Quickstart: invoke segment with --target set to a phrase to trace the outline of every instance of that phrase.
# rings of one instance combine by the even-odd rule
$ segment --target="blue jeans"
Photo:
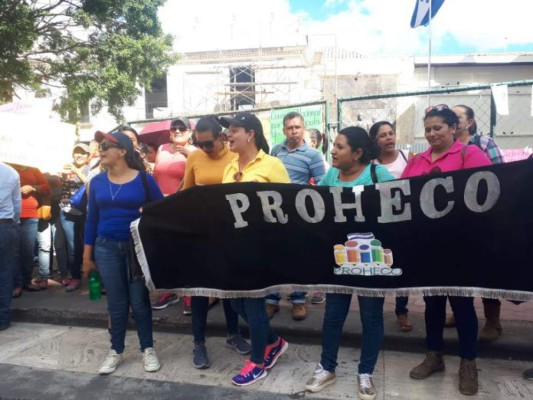
[[[37,238],[38,220],[37,218],[23,218],[20,220],[19,241],[16,263],[13,279],[14,288],[20,288],[25,287],[31,284],[33,268],[34,268],[34,256],[35,246]]]
[[[81,270],[83,251],[83,235],[84,215],[77,215],[66,213],[61,209],[60,216],[61,224],[65,237],[67,252],[67,267],[70,272],[73,279],[81,279]]]
[[[361,352],[358,370],[359,374],[372,374],[377,360],[382,343],[384,334],[383,311],[384,298],[380,297],[368,297],[358,296],[360,315],[362,326]],[[338,294],[326,294],[326,307],[323,325],[321,364],[324,369],[330,372],[335,372],[337,361],[337,357],[340,344],[343,326],[349,310],[352,295]]]
[[[476,358],[477,354],[478,320],[473,301],[473,297],[464,297],[448,296],[454,314],[459,340],[459,357],[471,360]],[[444,346],[443,334],[446,316],[446,296],[424,296],[424,300],[426,304],[425,313],[426,335],[426,346],[429,351],[442,351]]]
[[[0,225],[0,325],[8,325],[10,321],[10,309],[12,297],[13,283],[13,273],[15,268],[16,258],[16,253],[12,249],[17,246],[19,241],[18,236],[18,230],[14,223],[2,223]]]
[[[395,300],[395,312],[396,316],[402,315],[403,314],[407,314],[409,310],[408,310],[407,306],[409,298],[408,296],[402,296],[400,297],[396,297]]]
[[[236,299],[231,299],[231,304],[234,310],[246,321],[249,326],[251,345],[251,352],[250,361],[256,364],[263,364],[264,360],[266,345],[275,343],[279,338],[272,329],[266,311],[264,298],[238,298]]]
[[[209,306],[209,297],[192,296],[191,300],[192,326],[194,342],[197,344],[205,343],[205,333],[207,317]],[[231,337],[239,334],[238,319],[238,315],[232,307],[229,299],[222,301],[226,321],[226,325],[228,337]]]
[[[140,344],[141,351],[149,347],[153,347],[152,322],[152,314],[148,290],[142,281],[135,281],[130,283],[129,274],[129,241],[114,241],[97,238],[94,249],[95,262],[107,292],[106,296],[111,325],[111,348],[120,354],[124,351],[127,326],[130,306],[132,310]]]
[[[306,300],[305,295],[306,297],[306,292],[300,292],[296,291],[291,293],[290,298],[291,303],[296,304],[305,304]],[[267,296],[266,299],[266,303],[269,304],[275,304],[277,305],[281,299],[281,296],[279,292]]]

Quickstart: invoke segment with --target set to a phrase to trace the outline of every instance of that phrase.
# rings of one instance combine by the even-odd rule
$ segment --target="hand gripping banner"
[[[260,297],[277,291],[310,290],[338,293],[355,293],[370,296],[421,294],[497,297],[520,301],[533,300],[533,159],[518,162],[419,177],[351,188],[305,186],[288,184],[236,183],[192,188],[147,205],[141,218],[133,223],[131,228],[137,255],[149,289],[168,289],[180,294],[226,297]]]

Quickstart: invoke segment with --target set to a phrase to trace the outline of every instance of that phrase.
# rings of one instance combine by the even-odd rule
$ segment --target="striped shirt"
[[[308,185],[312,177],[317,184],[325,173],[325,162],[320,152],[305,143],[301,146],[295,149],[289,150],[286,145],[287,141],[274,146],[271,152],[272,155],[280,159],[283,163],[289,174],[292,183]]]
[[[488,157],[492,164],[497,164],[504,163],[504,156],[497,145],[493,139],[487,136],[483,136],[476,134],[474,134],[468,143],[470,145],[474,145],[481,149]]]

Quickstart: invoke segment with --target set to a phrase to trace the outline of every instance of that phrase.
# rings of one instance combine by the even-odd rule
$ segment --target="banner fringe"
[[[385,297],[386,295],[399,296],[419,295],[428,296],[449,296],[496,298],[522,302],[533,301],[533,292],[516,291],[475,287],[424,287],[402,288],[373,288],[355,287],[332,285],[309,285],[287,284],[271,286],[263,289],[246,291],[240,290],[230,290],[226,291],[218,289],[208,288],[160,288],[156,289],[152,281],[148,280],[149,272],[145,275],[148,289],[157,293],[173,293],[179,296],[199,296],[225,298],[258,298],[280,292],[287,292],[300,291],[309,292],[318,291],[326,293],[345,294],[349,294],[370,297]],[[140,257],[139,259],[144,272],[144,267]]]
[[[145,280],[145,284],[149,291],[155,291],[156,288],[152,280],[145,252],[142,243],[138,227],[141,218],[136,219],[130,225],[130,232],[132,236],[134,243],[135,251],[139,264],[141,267]]]

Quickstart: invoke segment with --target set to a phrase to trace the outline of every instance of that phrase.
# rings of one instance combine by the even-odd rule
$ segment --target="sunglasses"
[[[99,146],[99,151],[106,151],[112,148],[119,148],[121,147],[117,145],[110,142],[101,142]]]
[[[439,105],[431,106],[427,107],[425,110],[425,114],[427,114],[433,111],[437,111],[437,112],[445,110],[449,110],[449,107],[445,104],[437,104]]]
[[[198,141],[194,142],[194,146],[199,148],[202,149],[213,149],[215,141],[216,140],[210,140],[201,142]]]
[[[243,172],[241,171],[236,172],[233,176],[233,180],[236,182],[240,182],[243,176]]]
[[[187,128],[185,127],[171,127],[170,130],[171,132],[175,132],[179,130],[181,132],[186,132],[187,130]]]

